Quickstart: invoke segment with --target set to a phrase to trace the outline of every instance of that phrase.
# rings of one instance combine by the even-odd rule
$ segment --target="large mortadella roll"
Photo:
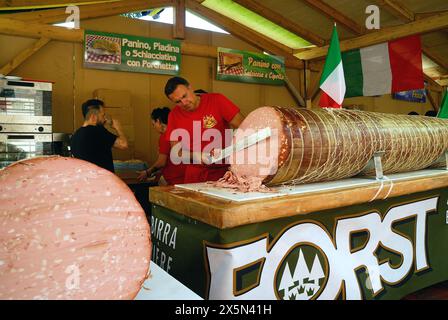
[[[151,248],[150,229],[145,213],[126,184],[112,173],[88,162],[72,158],[54,157],[41,157],[17,162],[0,171],[0,300],[9,299],[133,299],[139,291],[149,271]]]
[[[318,109],[314,110],[279,107],[261,107],[249,114],[236,132],[234,138],[237,141],[259,129],[270,127],[272,131],[272,137],[235,154],[230,158],[232,177],[227,176],[223,180],[251,181],[254,186],[263,183],[268,185],[295,184],[334,180],[350,177],[360,173],[376,151],[385,151],[382,158],[383,172],[387,174],[418,170],[428,167],[436,161],[448,148],[448,121],[443,119],[419,116],[400,115],[338,109]],[[256,161],[250,160],[256,156]]]

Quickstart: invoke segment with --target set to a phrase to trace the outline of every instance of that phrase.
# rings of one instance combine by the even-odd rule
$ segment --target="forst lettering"
[[[417,273],[429,268],[426,249],[427,215],[436,211],[438,196],[390,208],[382,220],[379,212],[371,212],[352,217],[342,217],[337,220],[333,236],[321,225],[314,221],[304,221],[288,227],[270,244],[267,236],[245,244],[226,245],[226,249],[206,243],[206,253],[210,272],[209,299],[283,299],[288,298],[288,285],[278,285],[277,277],[296,281],[297,277],[282,277],[279,272],[283,263],[293,249],[303,245],[312,246],[323,254],[326,265],[325,274],[318,262],[317,273],[322,280],[311,283],[317,290],[309,290],[310,299],[336,299],[343,291],[346,299],[362,299],[362,285],[357,278],[356,271],[363,267],[368,275],[366,286],[375,297],[384,289],[384,283],[394,286],[403,282],[411,272]],[[235,294],[235,272],[258,261],[264,261],[257,285],[243,293]],[[411,221],[415,224],[415,239],[413,240],[394,229],[394,224],[404,220]],[[399,254],[402,260],[399,266],[393,266],[389,260],[379,261],[375,253],[380,246],[384,250]],[[364,246],[355,250],[351,246],[353,233],[368,232],[368,238]],[[311,277],[302,282],[303,287],[310,288]],[[297,271],[291,271],[288,266],[282,271],[295,276]]]

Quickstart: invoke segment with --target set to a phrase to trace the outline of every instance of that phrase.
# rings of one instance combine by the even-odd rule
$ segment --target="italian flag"
[[[445,91],[437,117],[442,118],[448,118],[448,87]]]
[[[346,90],[343,67],[338,37],[335,24],[332,34],[327,56],[320,81],[320,87],[322,91],[319,104],[322,107],[340,108],[342,104]]]
[[[424,88],[424,80],[422,66],[422,56],[420,36],[416,35],[359,49],[344,52],[342,55],[346,84],[347,88],[346,97],[364,96],[374,96],[388,94],[397,92]]]

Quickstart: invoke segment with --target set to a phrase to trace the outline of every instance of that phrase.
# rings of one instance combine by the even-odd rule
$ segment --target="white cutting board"
[[[247,192],[247,193],[236,191],[232,189],[214,187],[207,183],[184,184],[174,185],[179,188],[195,191],[208,195],[228,200],[239,202],[272,198],[290,195],[306,194],[316,192],[327,191],[372,185],[376,185],[381,186],[382,182],[384,188],[392,188],[395,181],[414,179],[412,178],[435,176],[448,174],[448,170],[438,169],[426,169],[418,171],[395,174],[386,176],[383,181],[378,181],[373,178],[363,177],[358,177],[334,181],[306,184],[294,186],[282,186],[270,188],[275,192],[266,193],[256,192]]]

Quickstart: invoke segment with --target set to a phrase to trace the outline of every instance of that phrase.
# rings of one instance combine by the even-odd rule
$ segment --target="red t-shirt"
[[[215,148],[223,148],[231,144],[233,134],[231,130],[225,130],[230,128],[229,123],[241,110],[222,94],[217,93],[201,94],[200,104],[197,109],[191,112],[183,110],[180,106],[175,106],[169,115],[166,132],[166,138],[171,141],[182,141],[183,147],[188,150],[196,152],[202,151],[208,152]],[[216,180],[223,176],[229,166],[225,164],[204,165],[198,164],[190,164],[186,166],[186,170],[184,183],[192,183]]]
[[[173,164],[170,159],[170,153],[171,145],[166,137],[166,133],[162,133],[159,138],[159,154],[163,154],[168,156],[168,158],[165,166],[162,170],[162,175],[169,185],[180,184],[184,182],[185,165],[181,164],[177,165]]]

